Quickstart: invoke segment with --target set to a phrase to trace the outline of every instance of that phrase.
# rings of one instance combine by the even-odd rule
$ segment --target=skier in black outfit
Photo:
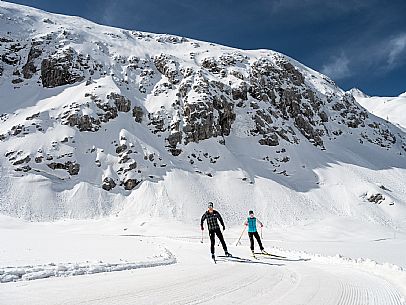
[[[231,254],[229,253],[217,220],[219,220],[223,228],[223,230],[225,230],[225,226],[222,218],[220,214],[220,213],[213,209],[213,203],[209,201],[208,206],[208,211],[207,211],[202,215],[201,222],[201,230],[204,230],[203,224],[206,219],[211,243],[211,250],[212,258],[215,259],[215,236],[216,234],[221,243],[226,256],[231,256]]]

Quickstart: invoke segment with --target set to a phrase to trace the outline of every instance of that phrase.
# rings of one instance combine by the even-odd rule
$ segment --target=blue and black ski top
[[[217,220],[219,220],[224,229],[224,223],[220,213],[215,210],[213,210],[213,213],[209,213],[207,210],[202,216],[201,221],[201,226],[203,229],[203,223],[206,219],[208,228],[209,231],[213,231],[219,229],[220,229],[220,227]]]
[[[263,226],[261,222],[254,217],[248,217],[246,223],[245,221],[245,225],[248,225],[248,232],[251,233],[257,232],[256,222],[258,221],[262,228],[262,226]]]

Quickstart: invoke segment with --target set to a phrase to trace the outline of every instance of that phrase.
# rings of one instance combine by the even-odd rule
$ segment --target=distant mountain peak
[[[371,97],[359,89],[357,88],[353,88],[348,91],[346,91],[353,95],[356,99],[359,98],[366,98]]]

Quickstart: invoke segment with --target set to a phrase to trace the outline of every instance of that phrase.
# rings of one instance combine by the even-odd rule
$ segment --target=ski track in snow
[[[405,304],[404,298],[393,284],[381,277],[362,269],[368,260],[363,261],[347,259],[340,257],[327,257],[272,248],[271,252],[280,255],[287,255],[287,259],[271,257],[248,258],[246,247],[231,247],[236,256],[248,259],[244,261],[220,260],[217,264],[213,264],[208,255],[207,243],[202,245],[192,238],[187,239],[162,237],[160,243],[171,245],[162,264],[154,263],[149,266],[168,265],[150,269],[122,268],[123,272],[114,272],[94,274],[88,272],[83,276],[74,276],[55,279],[47,279],[0,284],[0,304],[14,305],[37,304],[69,305],[78,304],[94,305],[113,304],[121,305],[140,304],[246,304],[248,298],[255,304],[294,305],[400,305]],[[148,267],[148,264],[133,264],[137,268]],[[65,288],[69,286],[69,293],[61,293]],[[221,256],[221,250],[217,247],[217,254]],[[376,266],[371,268],[381,269],[383,265]],[[403,269],[396,271],[404,275]]]
[[[364,278],[354,278],[346,282],[340,281],[340,286],[341,294],[339,299],[338,304],[346,305],[357,304],[403,304],[401,295],[387,283],[382,281],[380,285],[376,286],[370,286],[372,285],[371,281]]]

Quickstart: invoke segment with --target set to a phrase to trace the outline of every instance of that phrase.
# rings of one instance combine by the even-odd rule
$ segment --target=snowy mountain
[[[346,92],[348,93],[352,95],[353,95],[353,97],[357,100],[359,98],[369,98],[369,96],[359,89],[357,88],[353,88]]]
[[[96,217],[101,215],[116,214],[126,217],[145,215],[175,218],[190,222],[197,221],[208,200],[214,201],[231,223],[239,223],[242,213],[251,208],[257,210],[268,225],[303,222],[335,216],[346,216],[387,225],[397,225],[406,215],[406,159],[406,135],[397,127],[371,114],[357,103],[352,93],[344,92],[329,78],[280,53],[267,50],[242,50],[171,35],[147,33],[101,26],[81,18],[58,15],[0,1],[0,163],[0,213],[35,220]]]
[[[354,95],[358,103],[365,107],[370,112],[377,116],[382,118],[406,130],[406,118],[404,114],[406,109],[406,92],[396,97],[380,97],[358,96]]]

